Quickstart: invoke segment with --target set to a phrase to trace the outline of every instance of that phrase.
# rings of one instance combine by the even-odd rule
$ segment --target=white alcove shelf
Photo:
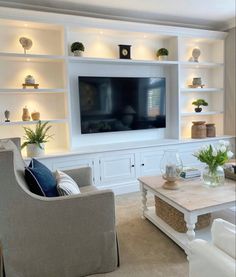
[[[34,129],[37,121],[22,121],[22,111],[24,107],[27,107],[30,113],[36,111],[40,112],[40,118],[42,122],[48,121],[52,127],[50,131],[54,138],[47,144],[47,148],[52,149],[67,149],[70,147],[69,140],[68,115],[68,102],[67,97],[68,93],[64,39],[64,27],[56,24],[49,24],[24,20],[6,20],[0,19],[0,33],[2,40],[0,47],[0,57],[1,61],[0,72],[1,76],[0,81],[0,121],[1,137],[19,136],[23,138],[24,132],[23,126],[27,126]],[[38,89],[28,87],[24,89],[22,85],[25,81],[26,75],[31,75],[35,78],[35,83],[39,85]],[[19,37],[25,37],[31,39],[33,43],[31,48],[25,53],[19,41]],[[10,111],[10,122],[5,122],[5,117],[4,113],[6,110]]]

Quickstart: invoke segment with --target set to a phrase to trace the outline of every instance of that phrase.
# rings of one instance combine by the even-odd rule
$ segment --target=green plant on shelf
[[[166,48],[161,48],[157,51],[157,55],[156,53],[157,57],[164,56],[168,56],[169,52]]]
[[[21,146],[22,149],[28,145],[29,144],[37,144],[39,148],[42,148],[42,144],[48,142],[51,137],[52,139],[53,135],[48,135],[48,133],[49,129],[53,126],[48,126],[49,121],[42,123],[40,120],[36,125],[35,130],[30,129],[32,128],[27,127],[23,127],[25,132],[25,134],[23,138],[25,139],[25,141]]]
[[[192,105],[196,106],[195,111],[197,112],[201,112],[202,110],[201,106],[208,106],[208,103],[203,99],[198,99],[192,102]]]
[[[71,48],[71,52],[74,53],[77,51],[85,52],[83,51],[85,51],[85,47],[84,47],[83,43],[79,42],[74,42],[73,44],[72,42]]]

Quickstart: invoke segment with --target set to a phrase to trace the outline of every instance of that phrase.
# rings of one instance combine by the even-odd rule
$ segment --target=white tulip
[[[232,158],[233,156],[233,152],[231,151],[227,151],[227,155],[228,159]]]
[[[219,143],[221,145],[225,145],[226,142],[224,140],[220,140]]]
[[[217,156],[217,152],[216,149],[213,149],[212,154],[213,157],[216,157]]]
[[[229,141],[225,141],[225,146],[229,146],[230,144],[230,142]]]
[[[220,148],[221,153],[222,152],[225,152],[227,150],[225,146],[223,144]]]

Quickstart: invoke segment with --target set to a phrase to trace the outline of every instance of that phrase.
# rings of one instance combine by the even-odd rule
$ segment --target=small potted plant
[[[53,126],[48,126],[48,122],[42,123],[40,120],[36,125],[35,130],[31,130],[33,129],[27,127],[23,127],[25,132],[25,134],[24,138],[26,141],[21,145],[22,150],[25,146],[27,149],[27,156],[30,157],[35,157],[44,155],[45,149],[44,143],[48,142],[48,140],[53,136],[48,134],[49,129]]]
[[[167,60],[167,55],[168,57],[169,51],[165,48],[160,48],[157,52],[156,54],[158,58],[160,61]]]
[[[208,103],[203,99],[198,99],[194,101],[193,100],[192,105],[197,106],[195,109],[195,112],[201,112],[202,110],[203,109],[199,106],[208,106]]]
[[[85,49],[83,44],[80,42],[76,42],[72,43],[71,47],[71,51],[74,55],[75,56],[82,56],[82,52],[83,53]]]

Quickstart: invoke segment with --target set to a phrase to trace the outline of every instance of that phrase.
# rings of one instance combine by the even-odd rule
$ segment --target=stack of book
[[[181,177],[187,179],[200,177],[201,175],[201,171],[199,169],[191,167],[184,167],[183,170],[180,175]]]
[[[236,163],[233,159],[232,162],[227,163],[224,165],[224,169],[225,177],[231,179],[236,180]]]

